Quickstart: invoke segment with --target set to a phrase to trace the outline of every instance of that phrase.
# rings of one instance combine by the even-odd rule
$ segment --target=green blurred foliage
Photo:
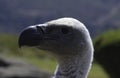
[[[105,32],[98,36],[94,39],[94,43],[95,51],[97,48],[97,50],[102,48],[103,47],[104,47],[113,43],[115,43],[120,42],[120,30],[119,29],[117,30],[111,30],[107,32]]]
[[[94,46],[95,50],[94,54],[95,60],[98,61],[96,62],[100,64],[105,71],[109,74],[110,78],[119,78],[120,66],[120,29],[116,30],[111,30],[107,32],[105,32],[94,39]]]
[[[0,52],[3,53],[7,53],[5,52],[9,53],[9,52],[14,54],[14,53],[18,52],[18,50],[17,46],[18,48],[17,43],[17,36],[13,35],[7,35],[1,34],[0,37]]]

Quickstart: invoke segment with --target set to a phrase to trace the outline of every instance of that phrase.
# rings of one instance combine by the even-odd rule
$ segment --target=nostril
[[[37,30],[40,32],[45,33],[46,29],[45,26],[36,26]]]

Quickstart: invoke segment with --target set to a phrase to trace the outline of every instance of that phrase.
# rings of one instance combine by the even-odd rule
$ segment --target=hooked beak
[[[39,45],[39,44],[43,38],[43,36],[45,29],[45,25],[44,27],[42,26],[32,26],[28,27],[22,31],[19,37],[18,43],[20,48],[23,46],[35,46]]]

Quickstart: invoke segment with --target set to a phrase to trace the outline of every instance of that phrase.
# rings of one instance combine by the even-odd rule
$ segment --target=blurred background
[[[95,51],[93,66],[88,78],[119,78],[120,68],[120,29],[119,31],[120,25],[120,0],[49,0],[0,0],[0,54],[1,58],[0,63],[0,70],[2,72],[1,68],[7,65],[10,67],[9,64],[13,65],[14,64],[17,59],[23,60],[31,65],[36,66],[34,67],[40,70],[40,71],[44,71],[46,76],[46,73],[49,74],[48,78],[53,73],[55,69],[57,64],[55,59],[50,55],[46,54],[43,52],[38,52],[39,50],[32,48],[25,47],[21,49],[18,48],[18,44],[17,42],[19,34],[24,28],[31,25],[43,23],[50,20],[56,19],[62,17],[72,17],[77,19],[84,23],[90,32],[92,38],[94,43]],[[10,74],[7,76],[13,78],[14,74]],[[3,73],[6,73],[9,70],[7,69],[5,70],[7,71]],[[30,74],[28,73],[27,73],[28,77],[32,77],[28,75]],[[40,76],[42,77],[40,78],[46,78],[44,77]],[[19,70],[16,71],[20,71],[20,68]],[[9,59],[12,58],[12,60]],[[15,76],[16,77],[20,75]],[[20,62],[23,63],[25,62]],[[14,59],[14,63],[13,62]]]

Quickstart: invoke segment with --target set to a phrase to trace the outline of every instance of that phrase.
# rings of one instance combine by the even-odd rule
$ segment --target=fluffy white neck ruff
[[[59,64],[56,69],[55,74],[53,78],[87,78],[87,76],[91,67],[91,64],[93,59],[93,55],[92,51],[88,52],[83,53],[85,54],[79,55],[79,54],[75,56],[66,56],[61,58],[63,59],[59,61]]]

